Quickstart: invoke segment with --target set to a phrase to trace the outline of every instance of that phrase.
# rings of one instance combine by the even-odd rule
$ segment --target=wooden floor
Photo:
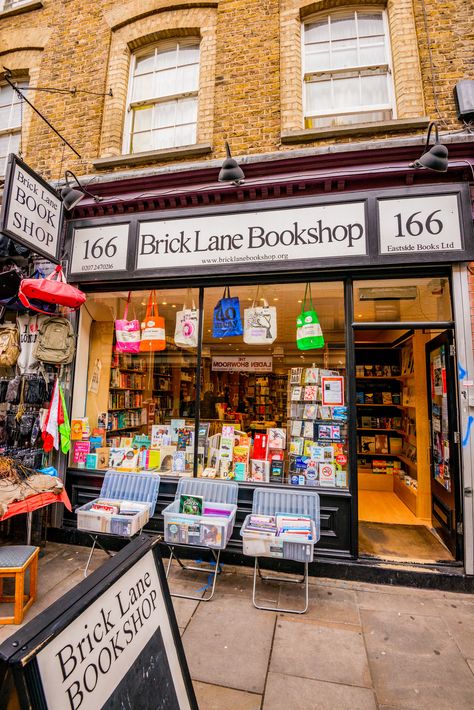
[[[359,518],[360,521],[412,525],[422,525],[425,523],[416,517],[394,492],[359,490],[358,494]]]

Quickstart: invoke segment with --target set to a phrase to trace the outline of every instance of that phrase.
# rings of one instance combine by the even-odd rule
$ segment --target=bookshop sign
[[[262,266],[278,271],[306,268],[311,265],[328,267],[450,261],[465,261],[474,259],[474,245],[469,195],[466,184],[434,187],[412,187],[408,190],[391,189],[367,193],[359,192],[331,198],[303,198],[290,204],[283,201],[265,202],[259,211],[249,211],[242,207],[232,206],[234,211],[174,210],[145,219],[138,213],[124,220],[123,215],[112,223],[106,219],[78,221],[71,230],[72,274],[78,282],[119,279],[126,272],[140,278],[179,275],[242,273],[260,270]]]

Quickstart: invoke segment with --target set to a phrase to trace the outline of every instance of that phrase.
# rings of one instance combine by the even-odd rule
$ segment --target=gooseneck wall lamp
[[[446,147],[439,142],[438,128],[436,122],[430,122],[428,129],[424,151],[420,158],[409,164],[409,167],[414,168],[425,168],[437,172],[447,172],[448,166],[448,151]],[[433,126],[435,129],[435,143],[430,149],[429,147],[430,137]]]
[[[228,182],[237,185],[243,184],[245,176],[243,171],[238,164],[236,160],[232,158],[230,148],[228,143],[226,140],[225,144],[227,157],[223,162],[218,178],[218,181],[223,182]]]
[[[61,191],[61,197],[65,209],[71,211],[86,195],[92,198],[96,202],[102,201],[101,196],[94,195],[83,186],[81,184],[75,174],[69,170],[65,170],[65,176],[66,184]],[[75,180],[77,187],[72,187],[69,182],[68,175],[71,176]]]

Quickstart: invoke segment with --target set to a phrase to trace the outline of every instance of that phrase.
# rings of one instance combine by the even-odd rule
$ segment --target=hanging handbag
[[[313,305],[311,291],[311,285],[307,282],[301,312],[297,319],[297,330],[296,339],[298,349],[303,350],[317,349],[324,347],[325,342],[317,314]],[[308,294],[309,299],[307,304]]]
[[[192,293],[188,288],[186,300],[181,311],[176,312],[176,323],[174,340],[176,345],[180,347],[197,347],[198,343],[199,311],[196,307]],[[191,308],[186,307],[187,302],[191,302],[192,306]]]
[[[124,311],[123,319],[119,319],[115,321],[116,352],[121,353],[126,353],[137,354],[140,350],[140,322],[136,319],[129,321],[127,318],[129,305],[131,301],[131,292],[129,292]]]
[[[14,296],[7,298],[0,297],[0,304],[6,307],[6,309],[15,311],[19,313],[26,313],[27,309],[20,300],[17,289]],[[42,310],[50,315],[56,312],[56,305],[54,304],[33,300],[32,303],[33,308]],[[30,278],[35,279],[45,278],[44,272],[40,269],[36,269]]]
[[[145,319],[141,324],[142,334],[140,344],[140,352],[152,352],[164,350],[166,348],[165,331],[165,321],[163,317],[159,316],[156,294],[154,290],[150,292],[146,312]]]
[[[9,299],[17,296],[18,292],[23,276],[23,272],[17,265],[12,262],[7,262],[2,266],[0,273],[0,299]]]
[[[256,295],[251,307],[244,309],[244,334],[243,339],[246,344],[270,344],[274,342],[277,336],[277,316],[275,307],[270,307],[264,298],[262,306],[258,305],[259,301],[258,297],[259,291],[258,286]]]
[[[21,302],[26,307],[36,311],[44,313],[45,311],[31,303],[30,299],[34,299],[67,307],[71,310],[76,310],[80,308],[86,300],[86,296],[83,292],[67,283],[63,273],[62,267],[59,264],[50,275],[43,279],[35,279],[31,278],[22,280],[18,294]]]
[[[235,336],[239,336],[243,334],[242,320],[241,319],[239,297],[230,297],[230,289],[226,286],[223,296],[218,302],[214,309],[213,320],[213,337],[217,338]]]

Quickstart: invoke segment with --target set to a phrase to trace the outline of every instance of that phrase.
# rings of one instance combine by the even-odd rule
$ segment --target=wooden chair
[[[20,545],[16,546],[4,546],[0,548],[0,603],[14,603],[14,611],[13,616],[0,617],[0,624],[21,624],[25,613],[36,599],[37,587],[37,576],[39,547],[27,545]],[[4,595],[3,590],[4,580],[8,578],[14,578],[14,595]],[[28,569],[30,570],[29,587],[29,593],[25,594],[25,576]]]

